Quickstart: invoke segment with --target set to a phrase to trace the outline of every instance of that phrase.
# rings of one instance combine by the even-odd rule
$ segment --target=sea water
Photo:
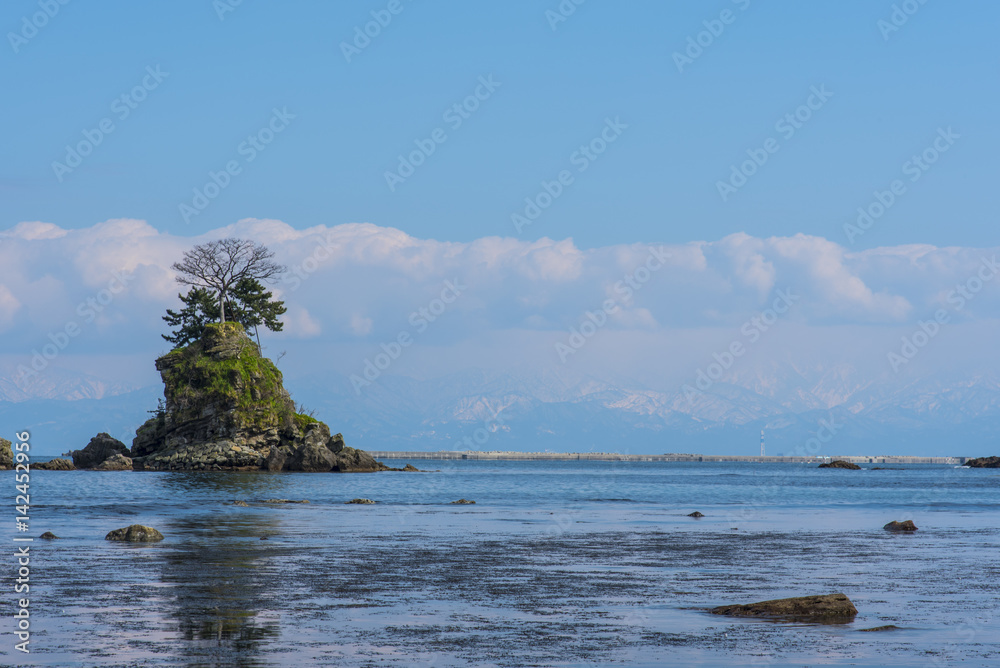
[[[34,471],[31,475],[30,532],[14,532],[14,472],[8,526],[7,600],[14,601],[14,537],[35,537],[30,544],[30,655],[17,652],[11,621],[0,651],[0,664],[60,666],[802,666],[998,666],[1000,661],[1000,471],[925,465],[887,466],[882,470],[821,470],[809,464],[491,461],[409,461],[433,472],[360,474]],[[860,612],[851,623],[829,625],[735,619],[707,613],[715,605],[836,592],[847,593]],[[166,538],[155,544],[122,544],[103,540],[108,531],[135,523],[156,527]],[[920,530],[904,535],[885,532],[885,522],[912,518]],[[308,504],[260,503],[274,499],[309,500]],[[374,505],[346,505],[354,497],[376,500]],[[862,632],[891,623],[898,631]],[[476,501],[475,505],[452,505],[459,497]],[[44,530],[60,539],[38,540]]]

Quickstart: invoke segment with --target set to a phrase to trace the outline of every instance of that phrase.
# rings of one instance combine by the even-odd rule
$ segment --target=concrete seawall
[[[488,451],[441,451],[431,452],[409,451],[377,451],[369,450],[370,454],[377,459],[475,460],[544,461],[612,461],[657,462],[755,462],[778,463],[819,463],[839,459],[858,464],[922,464],[963,465],[968,457],[931,457],[883,455],[869,456],[796,457],[774,456],[732,456],[689,454],[660,454],[578,453],[541,453]]]

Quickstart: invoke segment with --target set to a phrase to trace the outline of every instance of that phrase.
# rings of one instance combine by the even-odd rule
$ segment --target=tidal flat
[[[523,666],[802,665],[991,666],[1000,663],[999,479],[994,472],[917,465],[891,471],[822,471],[797,465],[570,462],[421,462],[438,473],[329,474],[77,472],[42,472],[33,478],[33,529],[53,531],[60,539],[32,543],[32,650],[26,661],[6,647],[4,664],[57,666]],[[715,605],[844,591],[860,611],[851,623],[826,625],[725,618],[706,613]],[[137,522],[157,527],[166,538],[155,544],[117,544],[102,540],[107,531]],[[912,517],[920,531],[905,536],[882,531],[885,521]],[[271,498],[308,499],[310,504],[266,504]],[[374,505],[345,505],[358,497],[376,500]],[[871,634],[862,630],[889,625],[900,628]],[[475,505],[451,505],[462,497],[478,501]]]

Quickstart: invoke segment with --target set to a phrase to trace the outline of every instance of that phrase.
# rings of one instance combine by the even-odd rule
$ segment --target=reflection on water
[[[260,657],[265,642],[280,636],[278,617],[273,611],[280,610],[280,563],[286,548],[260,540],[261,535],[278,534],[278,521],[274,518],[255,516],[251,518],[214,512],[175,521],[170,528],[173,534],[184,536],[163,559],[161,581],[171,587],[167,591],[168,618],[174,620],[179,636],[186,642],[176,645],[178,663],[194,666],[235,666],[255,668],[273,665]]]
[[[291,486],[292,481],[288,475],[265,472],[169,472],[152,478],[153,483],[161,486],[169,494],[186,494],[194,498],[209,496],[216,498],[235,500],[277,495]]]

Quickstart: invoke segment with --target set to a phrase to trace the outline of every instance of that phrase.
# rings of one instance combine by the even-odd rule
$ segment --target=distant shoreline
[[[382,451],[368,450],[369,454],[378,459],[474,460],[543,461],[617,461],[640,462],[747,462],[770,463],[820,463],[837,459],[859,464],[930,464],[963,465],[970,457],[931,457],[894,455],[805,457],[797,456],[760,456],[681,454],[672,453],[668,454],[572,453],[526,452],[502,451],[438,451],[432,452],[410,451]]]

